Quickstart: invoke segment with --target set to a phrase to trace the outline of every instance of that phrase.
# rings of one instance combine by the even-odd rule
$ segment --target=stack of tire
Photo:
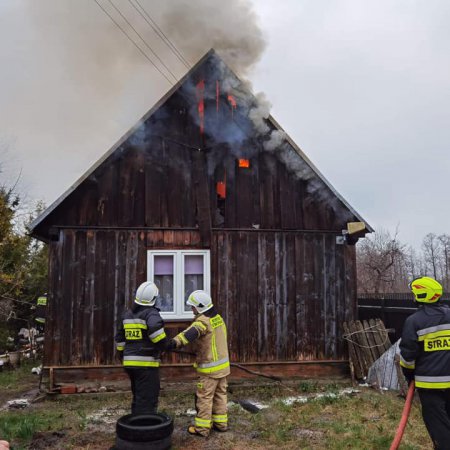
[[[155,414],[137,415],[128,414],[122,417],[116,422],[116,439],[115,450],[165,450],[170,449],[173,430],[173,421],[170,416],[160,413]]]

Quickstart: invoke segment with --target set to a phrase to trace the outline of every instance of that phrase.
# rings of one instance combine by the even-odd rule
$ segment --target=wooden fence
[[[387,293],[383,294],[358,294],[358,320],[381,319],[387,329],[393,330],[390,334],[390,338],[392,342],[396,342],[401,336],[403,325],[407,317],[417,310],[418,304],[414,302],[414,296],[410,293]],[[450,305],[450,293],[445,293],[442,298],[444,304]]]

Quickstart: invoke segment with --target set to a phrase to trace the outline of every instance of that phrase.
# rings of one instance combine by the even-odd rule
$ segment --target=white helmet
[[[153,306],[159,293],[159,291],[155,283],[151,281],[148,281],[141,284],[138,288],[136,292],[135,303],[139,305],[146,306]]]
[[[199,313],[203,313],[212,308],[213,306],[212,300],[210,295],[206,292],[202,290],[196,290],[190,294],[186,303],[191,306],[193,306],[197,309]]]

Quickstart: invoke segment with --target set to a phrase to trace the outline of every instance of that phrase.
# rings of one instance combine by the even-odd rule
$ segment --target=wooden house
[[[355,242],[372,228],[363,224],[356,234],[347,234],[353,223],[364,221],[335,190],[271,116],[265,117],[258,101],[212,49],[109,151],[39,217],[32,223],[32,236],[49,243],[49,307],[46,331],[44,364],[55,382],[79,375],[88,378],[119,376],[122,372],[116,358],[114,340],[115,329],[123,310],[133,302],[136,286],[151,278],[160,286],[159,305],[170,333],[174,334],[189,323],[192,316],[185,304],[186,294],[199,287],[208,290],[228,325],[231,361],[271,373],[309,377],[345,371],[347,356],[342,324],[356,317]],[[174,355],[165,357],[163,376],[194,375],[187,358]],[[232,375],[246,375],[236,369]]]

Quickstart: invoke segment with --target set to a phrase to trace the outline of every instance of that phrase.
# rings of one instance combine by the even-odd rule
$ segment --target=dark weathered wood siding
[[[348,221],[357,221],[355,214],[309,165],[292,144],[286,141],[281,148],[268,152],[266,143],[270,133],[258,134],[249,120],[253,99],[229,72],[233,84],[218,78],[225,72],[216,70],[222,63],[212,54],[112,149],[99,164],[45,214],[32,231],[35,236],[49,241],[50,250],[49,315],[46,338],[45,365],[109,364],[114,362],[114,328],[123,308],[131,303],[136,287],[146,279],[147,249],[207,248],[211,250],[212,295],[228,323],[231,357],[238,361],[303,361],[345,358],[341,327],[343,322],[354,318],[356,299],[355,255],[353,246],[335,244]],[[217,196],[216,185],[226,181],[226,197],[223,203]],[[250,168],[239,168],[237,158],[249,159]],[[174,323],[170,325],[174,334],[184,324]],[[269,132],[276,128],[275,122],[267,120]],[[236,108],[229,100],[236,95]],[[219,205],[224,217],[217,217]]]
[[[212,294],[228,325],[231,356],[236,361],[285,361],[345,358],[341,327],[343,322],[352,319],[355,313],[354,266],[354,247],[335,244],[335,235],[322,233],[270,232],[248,231],[215,231],[212,239],[211,260]],[[115,355],[113,338],[117,320],[125,307],[131,304],[137,285],[146,279],[146,258],[148,248],[198,248],[201,242],[197,231],[80,230],[65,229],[60,231],[60,240],[51,244],[49,317],[45,350],[45,364],[50,365],[113,364]],[[184,324],[173,324],[171,330],[172,335]]]

